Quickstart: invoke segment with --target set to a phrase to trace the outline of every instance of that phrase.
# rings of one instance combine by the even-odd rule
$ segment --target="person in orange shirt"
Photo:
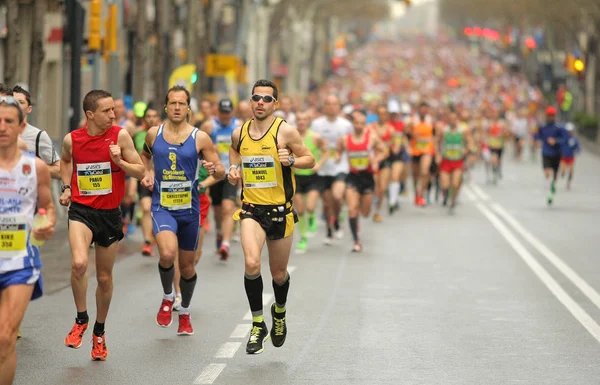
[[[429,113],[429,106],[426,102],[422,102],[419,106],[418,114],[411,119],[407,132],[410,136],[410,149],[412,161],[412,167],[413,181],[415,192],[415,204],[419,206],[425,206],[424,189],[428,186],[430,175],[430,170],[434,152],[434,128],[433,119]]]
[[[381,209],[390,181],[392,164],[400,159],[392,154],[391,149],[395,132],[394,128],[388,121],[389,116],[387,106],[382,104],[378,106],[376,110],[378,121],[370,124],[368,129],[373,131],[382,141],[385,152],[385,158],[379,163],[378,172],[374,174],[375,184],[375,193],[377,201],[373,218],[374,222],[380,222],[384,219],[380,214]],[[391,196],[387,204],[390,206],[390,213],[393,212]],[[397,191],[395,196],[398,196]]]

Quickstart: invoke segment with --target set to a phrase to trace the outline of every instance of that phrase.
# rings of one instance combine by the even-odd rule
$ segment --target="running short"
[[[294,227],[298,220],[298,215],[290,203],[281,206],[271,205],[266,206],[260,205],[252,205],[244,202],[241,209],[234,215],[234,219],[251,219],[259,223],[261,227],[265,232],[268,240],[277,240],[285,238],[293,234]]]
[[[189,212],[189,210],[182,210],[182,212],[170,211],[162,209],[158,209],[157,211],[152,211],[151,213],[153,221],[153,233],[155,236],[162,231],[171,231],[177,236],[179,249],[187,251],[195,251],[198,246],[198,236],[200,225],[200,216]]]
[[[124,236],[123,231],[123,224],[121,212],[120,208],[106,210],[93,208],[72,202],[68,212],[68,217],[69,221],[74,221],[82,223],[88,227],[92,233],[92,243],[96,243],[99,247],[108,247],[114,243],[122,240]]]
[[[321,177],[315,174],[311,175],[295,175],[296,185],[296,194],[306,194],[312,191],[316,191],[320,192],[323,184],[321,181]]]
[[[440,170],[441,172],[450,173],[456,170],[463,170],[464,168],[464,163],[463,159],[455,160],[442,159],[440,166]]]
[[[29,267],[27,268],[0,273],[0,291],[14,285],[34,285],[34,290],[32,294],[31,300],[34,300],[42,296],[43,292],[43,283],[40,269],[35,267]]]
[[[210,186],[210,196],[213,206],[217,206],[221,205],[224,199],[231,200],[236,202],[238,197],[238,187],[229,183],[226,176],[224,180],[220,181],[214,185]]]
[[[495,148],[490,148],[491,155],[496,154],[499,159],[502,157],[503,152],[503,148],[493,149]]]
[[[337,175],[333,176],[320,176],[321,184],[321,191],[326,191],[331,189],[333,184],[337,182],[345,182],[348,174],[344,173],[338,173]]]
[[[143,186],[141,182],[138,182],[138,196],[140,200],[143,198],[152,198],[152,191],[147,188]]]
[[[200,227],[204,227],[205,224],[207,220],[211,204],[210,199],[206,193],[203,193],[199,194],[200,216]]]
[[[363,171],[358,173],[350,173],[346,179],[347,187],[353,189],[362,195],[371,194],[374,192],[375,184],[373,174],[367,171]]]
[[[573,165],[574,163],[575,157],[562,157],[560,162],[566,165]]]
[[[560,156],[551,157],[545,156],[543,156],[542,159],[543,165],[543,169],[552,169],[555,173],[558,172],[558,171],[560,164],[561,159]]]

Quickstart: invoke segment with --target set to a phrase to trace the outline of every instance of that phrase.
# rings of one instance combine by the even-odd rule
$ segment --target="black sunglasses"
[[[265,103],[270,103],[277,100],[272,96],[270,95],[266,95],[254,94],[251,96],[251,100],[255,102],[259,102],[260,100],[264,100]]]

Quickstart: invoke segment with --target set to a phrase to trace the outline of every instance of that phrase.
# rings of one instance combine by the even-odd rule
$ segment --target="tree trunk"
[[[147,25],[146,10],[147,0],[137,0],[135,27],[135,52],[133,76],[133,84],[134,86],[133,97],[135,101],[144,100],[145,94],[145,79],[146,57],[146,42],[147,38],[146,23]]]
[[[21,24],[19,21],[19,9],[18,0],[6,0],[7,11],[6,18],[6,22],[8,27],[7,42],[5,53],[5,61],[4,82],[9,85],[14,85],[17,80],[17,67],[19,55],[18,55],[20,44],[20,30]]]
[[[166,90],[166,85],[164,83],[166,67],[165,69],[165,59],[168,54],[167,49],[167,41],[168,35],[166,30],[169,14],[168,3],[164,0],[156,0],[156,7],[155,30],[157,34],[157,44],[153,61],[154,96],[161,100],[165,96]]]
[[[33,18],[32,37],[29,78],[29,91],[35,101],[38,99],[39,93],[39,82],[43,63],[45,55],[44,48],[44,35],[45,15],[47,11],[48,0],[37,0],[34,5]]]

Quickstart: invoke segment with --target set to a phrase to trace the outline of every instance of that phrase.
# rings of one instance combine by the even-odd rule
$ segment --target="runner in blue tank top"
[[[217,179],[224,179],[225,172],[209,136],[187,123],[187,117],[190,111],[189,104],[190,96],[188,91],[179,85],[169,89],[165,102],[167,117],[165,124],[148,130],[142,155],[144,164],[149,172],[141,183],[153,191],[151,212],[153,221],[153,230],[159,251],[159,273],[164,292],[163,299],[156,320],[159,326],[168,327],[172,322],[172,311],[174,300],[173,283],[175,271],[175,256],[178,255],[181,278],[180,284],[182,295],[181,307],[179,311],[179,322],[178,335],[192,335],[193,331],[189,311],[189,307],[197,279],[194,260],[197,247],[200,222],[200,212],[197,189],[198,185],[197,177],[201,159],[206,170]]]
[[[237,185],[232,185],[225,180],[211,187],[210,192],[211,202],[214,210],[215,226],[217,230],[217,243],[216,247],[223,261],[227,260],[229,256],[230,243],[234,228],[234,221],[232,216],[237,208],[236,205],[239,194]],[[243,123],[234,117],[233,112],[234,107],[232,101],[228,99],[222,99],[218,105],[218,116],[207,121],[199,128],[209,135],[214,143],[222,163],[226,171],[230,169],[229,152],[231,144],[231,137],[235,129]]]

